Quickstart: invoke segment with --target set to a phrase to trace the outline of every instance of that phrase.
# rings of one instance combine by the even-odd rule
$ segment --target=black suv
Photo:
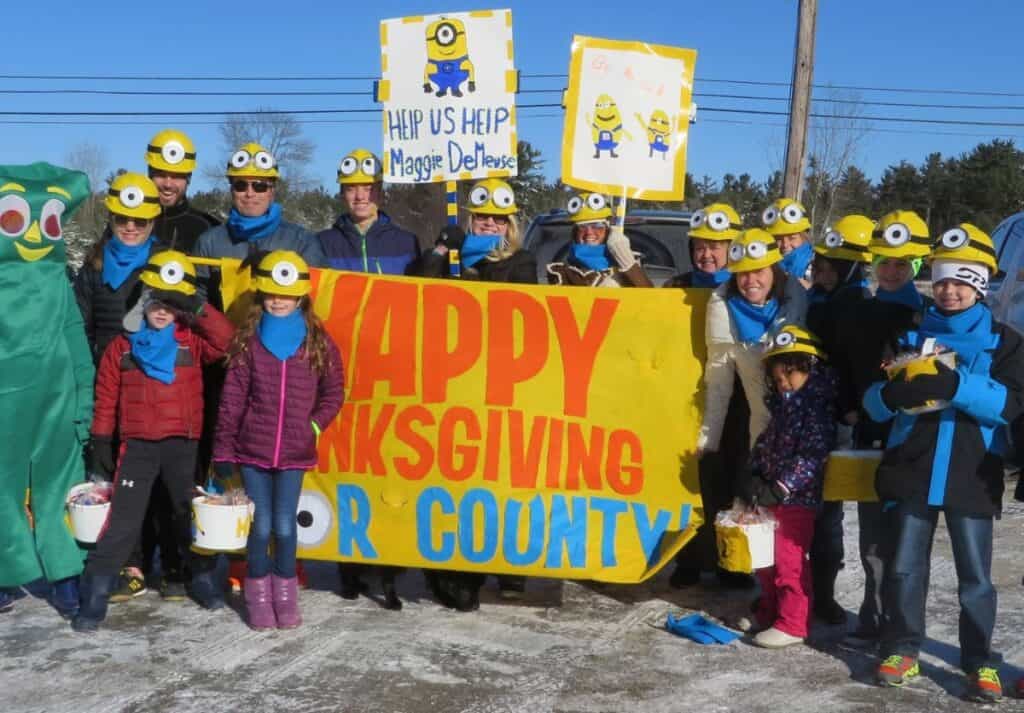
[[[676,274],[692,269],[687,238],[691,213],[680,211],[649,210],[636,210],[628,213],[624,223],[625,231],[634,252],[638,253],[645,270],[655,285],[659,286]],[[538,279],[541,284],[548,284],[546,265],[553,262],[564,262],[568,256],[572,233],[572,224],[565,210],[556,210],[538,216],[531,221],[523,241],[524,248],[534,255],[538,264]]]

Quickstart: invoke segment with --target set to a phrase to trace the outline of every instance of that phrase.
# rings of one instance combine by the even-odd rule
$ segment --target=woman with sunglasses
[[[502,179],[490,178],[479,181],[471,187],[466,208],[469,212],[468,232],[454,225],[443,229],[433,249],[411,265],[408,274],[430,277],[460,276],[464,279],[527,284],[537,284],[537,265],[533,255],[522,249],[516,219],[517,207],[512,187]],[[471,611],[479,608],[479,591],[486,578],[483,574],[451,571],[425,571],[427,579],[434,594],[445,606],[462,611]],[[504,599],[520,599],[524,597],[526,577],[514,575],[498,575],[499,595]]]
[[[314,234],[299,225],[283,220],[281,205],[275,201],[277,181],[280,175],[276,161],[270,152],[257,143],[247,143],[232,154],[225,169],[233,203],[226,223],[209,229],[198,238],[196,256],[211,258],[236,258],[241,259],[276,250],[290,250],[300,254],[310,267],[326,267],[327,263],[319,241]],[[209,284],[210,272],[208,267],[197,265],[201,287],[215,295]]]
[[[569,255],[565,261],[547,264],[548,279],[551,284],[599,287],[652,287],[653,284],[633,252],[628,239],[620,227],[612,228],[610,224],[612,213],[610,202],[605,196],[595,193],[583,193],[570,198],[567,205],[570,220],[573,224],[573,241],[569,248]]]

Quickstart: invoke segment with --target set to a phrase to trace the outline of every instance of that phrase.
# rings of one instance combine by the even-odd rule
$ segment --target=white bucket
[[[198,496],[192,500],[193,517],[192,528],[194,545],[201,549],[229,552],[245,549],[255,507],[252,503],[237,505],[223,505],[206,503],[206,496]]]
[[[89,544],[95,543],[106,524],[111,508],[110,502],[91,505],[85,505],[71,502],[72,498],[82,493],[89,492],[96,486],[92,483],[83,483],[73,487],[69,492],[66,499],[66,504],[70,520],[72,533],[76,540],[82,543]]]
[[[774,552],[775,532],[775,522],[766,522],[764,523],[740,525],[746,534],[751,558],[751,565],[754,570],[774,566],[775,562]]]

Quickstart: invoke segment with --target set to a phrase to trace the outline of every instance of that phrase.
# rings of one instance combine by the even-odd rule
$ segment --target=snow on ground
[[[752,593],[721,590],[711,579],[688,591],[668,587],[668,571],[636,587],[531,579],[525,602],[500,602],[493,579],[488,582],[479,612],[464,614],[444,610],[427,595],[420,572],[407,571],[398,584],[406,607],[398,613],[381,609],[378,597],[350,602],[337,597],[334,564],[308,563],[312,588],[301,595],[306,624],[296,631],[257,633],[244,626],[239,598],[226,610],[207,612],[190,603],[162,603],[155,592],[111,607],[107,625],[93,637],[75,634],[41,599],[31,596],[19,600],[14,612],[0,616],[0,712],[7,713],[68,711],[75,713],[112,712],[333,711],[385,713],[600,712],[661,713],[739,711],[868,711],[941,713],[979,709],[979,705],[962,701],[963,677],[958,671],[956,577],[944,528],[940,525],[935,549],[922,679],[902,690],[882,689],[870,684],[877,661],[871,654],[841,645],[843,627],[816,627],[809,644],[780,651],[760,650],[741,640],[725,646],[701,646],[664,631],[666,614],[699,611],[731,621],[745,610]],[[1000,596],[995,645],[1007,660],[1000,673],[1007,688],[1023,673],[1024,559],[1020,554],[1024,506],[1007,498],[1007,511],[996,527],[994,574]],[[860,601],[855,506],[847,506],[847,568],[840,576],[838,598],[852,615]],[[1008,701],[1000,709],[1024,711],[1024,702]]]

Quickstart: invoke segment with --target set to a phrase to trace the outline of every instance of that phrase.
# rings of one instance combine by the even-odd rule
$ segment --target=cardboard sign
[[[562,179],[564,183],[594,192],[650,200],[683,200],[684,194],[687,143],[696,50],[575,36],[572,45],[562,151]]]
[[[347,399],[340,415],[320,436],[318,469],[306,473],[298,516],[299,558],[625,582],[643,581],[672,559],[700,523],[701,506],[694,448],[701,419],[704,291],[564,288],[394,277],[313,270],[315,309],[343,353]],[[247,294],[247,274],[224,270],[225,303]]]
[[[517,146],[514,96],[517,89],[517,75],[513,65],[512,18],[510,10],[490,10],[390,19],[381,22],[382,77],[376,95],[383,104],[384,181],[399,183],[421,183],[517,175]]]

